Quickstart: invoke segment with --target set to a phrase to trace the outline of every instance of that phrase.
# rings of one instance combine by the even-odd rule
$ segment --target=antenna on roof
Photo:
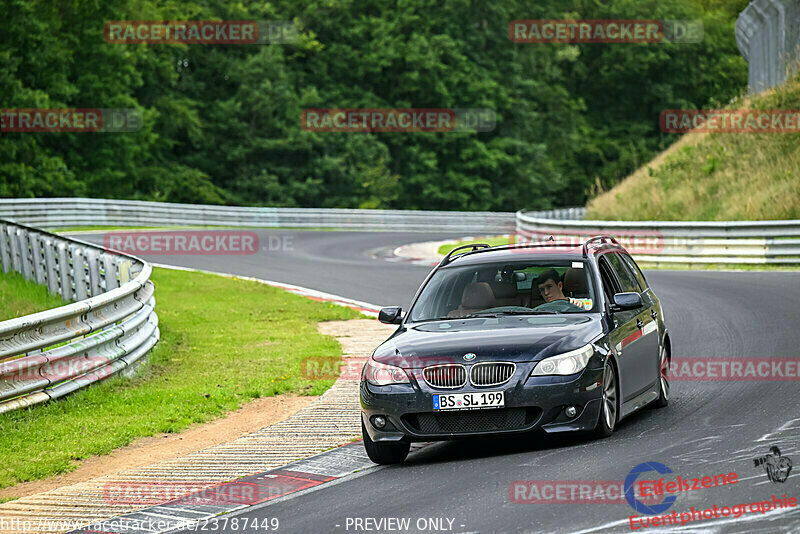
[[[547,240],[548,241],[555,241],[554,237],[552,236],[554,235],[550,235]]]

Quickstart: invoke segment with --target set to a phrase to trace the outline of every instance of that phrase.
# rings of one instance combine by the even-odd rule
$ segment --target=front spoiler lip
[[[367,419],[366,414],[362,414],[362,418],[369,434],[372,440],[376,442],[395,442],[404,440],[414,442],[455,440],[465,438],[492,437],[499,437],[528,433],[535,430],[539,419],[534,423],[526,427],[510,430],[504,430],[477,432],[431,434],[416,433],[403,426],[403,431],[397,432],[385,432],[374,429]]]
[[[593,429],[599,416],[600,406],[600,399],[594,399],[587,402],[582,412],[571,421],[540,425],[542,413],[533,424],[518,429],[476,432],[428,434],[416,433],[409,430],[404,426],[400,426],[404,431],[383,432],[374,428],[369,422],[366,414],[362,412],[362,419],[371,439],[376,442],[389,442],[408,441],[412,442],[433,441],[444,441],[473,438],[500,437],[507,437],[519,434],[531,433],[537,430],[541,430],[548,434],[587,431]],[[392,417],[393,422],[397,421]]]
[[[598,378],[602,376],[603,368],[586,368],[575,377],[534,377],[534,382],[528,384],[530,377],[518,378],[517,383],[511,386],[507,383],[496,388],[506,392],[506,408],[537,408],[541,410],[533,422],[519,428],[451,433],[438,433],[430,434],[417,431],[405,424],[402,419],[405,414],[432,413],[432,394],[442,394],[486,391],[487,388],[475,389],[468,387],[458,390],[435,390],[426,387],[422,392],[418,383],[412,379],[413,385],[375,387],[362,381],[360,388],[360,396],[363,421],[372,441],[434,441],[476,437],[507,436],[526,433],[539,429],[549,433],[588,430],[593,429],[599,416],[599,402],[603,389],[596,386]],[[395,428],[389,432],[374,429],[368,418],[376,413],[387,416]],[[568,420],[561,416],[563,406],[569,404],[579,404],[584,408],[575,418]]]

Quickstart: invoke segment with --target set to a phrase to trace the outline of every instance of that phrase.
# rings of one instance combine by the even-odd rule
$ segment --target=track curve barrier
[[[57,308],[0,322],[0,413],[51,400],[108,377],[128,367],[144,356],[157,342],[160,335],[155,307],[154,287],[150,279],[152,266],[136,257],[111,252],[92,244],[62,237],[28,226],[0,219],[0,262],[3,272],[17,271],[27,279],[46,286],[50,292],[60,294],[65,301],[76,301]]]
[[[800,220],[770,221],[682,222],[645,221],[627,222],[620,221],[558,220],[538,217],[536,213],[520,211],[517,215],[517,239],[521,242],[533,242],[542,241],[552,235],[556,241],[581,243],[590,236],[601,234],[611,235],[620,241],[638,261],[654,263],[723,264],[769,264],[800,265]]]
[[[515,226],[514,212],[479,212],[349,209],[249,207],[239,207],[83,198],[55,198],[51,199],[0,199],[0,217],[43,228],[54,229],[81,226],[192,226],[328,228],[338,228],[356,230],[419,231],[512,232]]]

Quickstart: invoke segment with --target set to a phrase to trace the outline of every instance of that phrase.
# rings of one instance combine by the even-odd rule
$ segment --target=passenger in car
[[[448,313],[448,317],[461,317],[487,309],[495,306],[495,297],[488,283],[485,282],[469,283],[463,290],[460,307]]]
[[[477,277],[478,282],[484,282],[488,283],[495,298],[495,306],[521,306],[525,305],[525,299],[518,295],[517,285],[513,278],[514,271],[500,272],[496,269],[491,269],[478,272]]]
[[[587,278],[584,269],[568,268],[563,277],[563,284],[562,291],[568,298],[573,297],[576,299],[581,299],[590,297]]]

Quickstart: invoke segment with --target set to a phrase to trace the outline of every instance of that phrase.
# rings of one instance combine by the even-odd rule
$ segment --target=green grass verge
[[[47,288],[25,279],[22,275],[15,272],[7,273],[0,272],[0,321],[7,320],[61,306],[65,304],[60,297],[48,293]]]
[[[455,248],[459,246],[475,243],[486,243],[491,246],[504,245],[510,244],[509,240],[509,236],[496,236],[466,241],[460,241],[443,245],[438,248],[438,253],[444,255],[445,255]],[[465,250],[466,253],[469,250]]]
[[[333,362],[341,360],[341,348],[335,339],[319,334],[316,329],[317,322],[363,317],[351,309],[311,300],[262,284],[208,274],[168,270],[156,268],[151,279],[155,282],[161,341],[152,354],[150,363],[133,379],[113,378],[54,402],[0,415],[0,450],[4,451],[0,472],[0,488],[73,470],[83,458],[108,453],[141,437],[177,432],[195,423],[202,423],[218,417],[252,399],[285,393],[319,395],[329,388],[334,380],[313,380],[303,376],[301,364],[308,357],[327,357]]]
[[[618,220],[779,220],[800,218],[800,133],[736,133],[704,134],[690,133],[682,137],[667,150],[612,189],[590,201],[587,206],[587,219]],[[785,85],[751,98],[734,102],[729,108],[800,110],[800,74]]]

